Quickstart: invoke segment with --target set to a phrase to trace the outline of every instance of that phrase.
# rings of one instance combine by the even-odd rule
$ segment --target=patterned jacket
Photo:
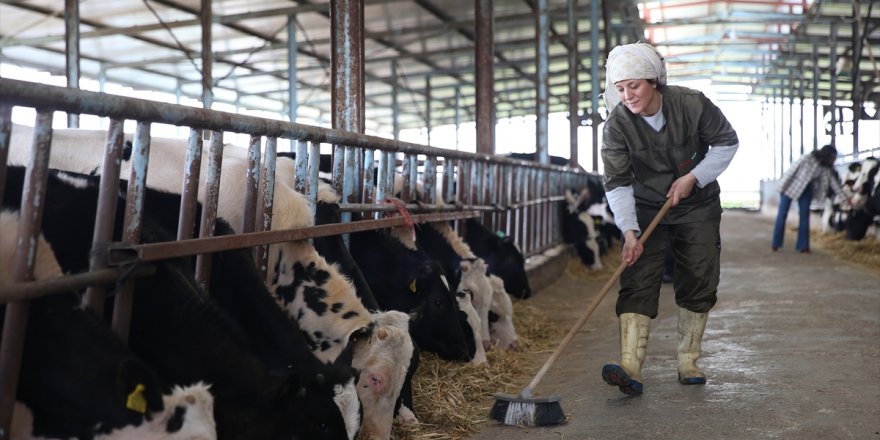
[[[799,198],[808,184],[812,184],[812,201],[821,202],[826,198],[829,188],[838,195],[844,197],[846,196],[839,180],[831,168],[822,166],[812,154],[807,154],[795,161],[782,177],[780,187],[780,192],[793,199]]]

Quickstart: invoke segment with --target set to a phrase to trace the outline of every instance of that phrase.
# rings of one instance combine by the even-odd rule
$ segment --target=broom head
[[[502,394],[494,394],[495,402],[490,411],[489,417],[506,425],[519,426],[539,426],[558,425],[566,422],[566,418],[562,409],[559,396],[539,397],[525,397],[521,395]]]

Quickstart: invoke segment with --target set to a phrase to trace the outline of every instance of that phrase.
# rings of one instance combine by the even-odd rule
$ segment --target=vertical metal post
[[[495,150],[494,64],[494,0],[475,0],[475,56],[476,70],[475,74],[476,92],[476,153],[494,154]]]
[[[7,171],[7,160],[10,147],[12,122],[11,118],[12,106],[8,105],[0,105],[0,200],[3,200],[5,188],[5,183]]]
[[[201,167],[202,148],[203,144],[202,135],[202,131],[198,129],[191,129],[188,143],[186,161],[184,167],[184,178],[181,190],[182,195],[178,226],[177,240],[184,240],[192,238],[194,234]]]
[[[213,20],[212,5],[212,0],[200,0],[201,9],[200,18],[202,39],[201,44],[202,72],[202,96],[203,108],[210,109],[213,103],[213,85],[212,66],[213,62],[212,41],[212,24]]]
[[[390,171],[387,163],[390,159],[388,154],[383,151],[379,152],[376,180],[377,184],[375,196],[375,201],[379,203],[383,202],[388,197],[384,183],[387,179],[386,175]],[[379,220],[382,216],[382,212],[375,212],[372,217]]]
[[[223,132],[217,131],[211,131],[211,142],[209,150],[208,164],[206,176],[204,199],[202,207],[202,215],[199,238],[213,237],[215,227],[219,197],[219,189],[222,167],[223,141]],[[207,294],[209,287],[211,264],[211,254],[198,254],[196,261],[195,278]]]
[[[12,283],[25,282],[33,280],[37,241],[42,220],[51,145],[52,127],[52,112],[38,112],[35,124],[31,159],[26,170],[15,253],[12,268]],[[29,303],[25,301],[7,303],[0,344],[0,439],[9,440],[16,393],[20,372],[29,311]]]
[[[788,85],[788,137],[789,155],[790,161],[793,161],[795,158],[793,154],[793,147],[794,139],[793,126],[794,100],[795,98],[794,93],[794,88],[793,79],[790,75]]]
[[[431,82],[431,78],[429,74],[425,79],[426,82],[425,87],[426,87],[425,94],[426,129],[427,139],[426,145],[431,146],[432,123],[431,104],[431,97],[432,93]]]
[[[65,19],[65,49],[67,88],[79,89],[80,71],[80,27],[79,0],[65,0],[64,21]],[[68,113],[67,122],[68,128],[79,128],[79,114]]]
[[[111,119],[107,137],[104,157],[99,186],[99,195],[92,244],[93,249],[112,241],[114,231],[119,185],[120,168],[124,138],[123,129],[123,121],[118,119]],[[89,286],[86,291],[83,301],[85,306],[93,310],[99,316],[103,316],[105,296],[105,288],[101,286]],[[106,264],[104,253],[93,253],[89,259],[89,266],[92,271],[105,268]]]
[[[122,241],[129,244],[136,244],[140,242],[146,189],[146,181],[148,168],[150,147],[150,132],[151,124],[147,122],[138,122],[135,134],[131,157],[131,168],[128,181]],[[134,280],[128,279],[115,297],[112,319],[112,327],[114,331],[124,341],[128,342],[132,309]]]
[[[861,5],[860,0],[853,0],[853,14],[857,19],[852,22],[852,45],[853,49],[852,62],[852,90],[853,132],[852,136],[853,152],[854,158],[858,158],[859,146],[859,124],[863,106],[861,76],[860,73],[860,64],[862,56],[862,31],[859,25],[861,21]]]
[[[536,107],[536,157],[538,162],[542,164],[549,164],[548,137],[549,110],[549,20],[547,16],[548,0],[537,0],[536,17],[536,92],[537,96]]]
[[[591,26],[590,32],[591,76],[591,88],[590,92],[591,98],[592,158],[592,172],[598,172],[599,154],[599,125],[601,118],[598,111],[599,105],[599,96],[601,92],[599,64],[599,37],[600,17],[599,4],[600,0],[590,0],[591,4],[590,20]],[[606,28],[610,28],[609,23],[606,19]],[[606,109],[609,113],[612,109]]]
[[[830,112],[831,119],[830,123],[831,127],[830,134],[831,138],[830,145],[836,145],[837,117],[836,118],[837,106],[837,69],[836,65],[837,61],[837,46],[838,22],[834,20],[831,24],[831,29],[829,53],[830,90]]]
[[[331,96],[332,128],[360,134],[364,121],[363,97],[364,93],[363,60],[363,0],[331,0],[330,7],[331,35],[331,81],[332,85]],[[347,146],[334,145],[333,187],[342,197],[343,204],[353,202],[356,176],[353,175],[355,168],[355,151]],[[342,222],[350,221],[350,212],[342,212]],[[347,234],[344,238],[347,244]]]
[[[392,121],[392,131],[394,140],[399,140],[399,135],[400,131],[399,126],[399,114],[398,93],[399,89],[398,84],[398,74],[396,61],[391,61],[391,74],[392,82],[391,99]]]
[[[812,49],[812,55],[811,57],[813,69],[812,94],[813,104],[813,151],[819,148],[818,132],[820,128],[818,117],[819,111],[818,107],[820,98],[819,90],[820,72],[818,61],[818,44],[814,42]]]
[[[455,150],[459,150],[460,148],[461,114],[460,116],[461,104],[461,88],[458,86],[455,87],[454,106],[454,113],[455,135]]]
[[[569,165],[573,167],[577,167],[579,162],[578,153],[578,129],[580,126],[580,117],[578,114],[579,103],[578,84],[578,69],[579,59],[577,29],[577,0],[567,0],[568,40],[568,86],[569,90],[568,97],[568,101],[570,148],[570,156]]]
[[[312,202],[312,215],[314,216],[316,210],[317,200],[317,195],[319,183],[320,153],[320,143],[316,142],[310,142],[308,147],[309,157],[308,172],[309,176],[308,189],[308,197],[310,202]]]
[[[274,201],[274,193],[276,174],[277,148],[277,137],[267,137],[266,145],[262,168],[262,199],[259,205],[258,212],[258,220],[257,227],[259,231],[271,230],[272,213]],[[267,257],[268,245],[262,245],[255,249],[256,254],[255,258],[264,280],[267,276]]]
[[[799,112],[800,153],[799,156],[801,156],[805,153],[804,124],[804,107],[805,103],[804,88],[803,61],[800,61],[798,70],[799,74],[798,79]]]
[[[425,159],[423,173],[423,185],[424,199],[427,204],[434,204],[436,201],[436,158],[432,156],[427,156]]]
[[[296,15],[288,15],[287,29],[288,81],[288,115],[289,121],[295,123],[298,115],[298,92],[297,69],[298,49],[297,32]],[[295,146],[296,140],[290,139],[290,149],[292,152]]]
[[[293,183],[295,191],[296,191],[302,194],[307,194],[308,184],[308,161],[310,158],[307,152],[308,150],[308,141],[302,140],[291,140],[296,143],[295,174]]]
[[[245,196],[243,209],[244,209],[241,228],[241,233],[254,232],[256,219],[260,178],[261,156],[261,136],[257,135],[251,135],[249,145],[247,158],[248,158],[245,180]]]

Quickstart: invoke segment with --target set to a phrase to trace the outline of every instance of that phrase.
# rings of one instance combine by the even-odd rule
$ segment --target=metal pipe
[[[182,196],[178,224],[177,240],[185,240],[193,237],[194,233],[198,200],[199,182],[200,178],[202,150],[203,145],[202,136],[202,131],[197,129],[191,129],[188,142],[186,161],[184,165],[184,176],[181,191]]]
[[[137,244],[141,238],[143,214],[150,147],[150,123],[138,123],[136,128],[131,157],[131,168],[127,188],[126,204],[123,227],[122,242],[132,244]],[[133,280],[128,279],[116,294],[115,298],[111,325],[113,330],[124,341],[128,342],[133,301]]]
[[[42,221],[50,154],[52,130],[52,112],[42,111],[37,113],[33,135],[32,151],[31,158],[26,171],[17,234],[16,250],[12,267],[12,283],[26,282],[33,279],[37,248],[37,239]],[[2,335],[0,342],[0,438],[6,440],[10,439],[10,430],[18,380],[20,371],[28,318],[29,303],[25,301],[9,303],[6,307]]]
[[[573,167],[577,167],[579,162],[578,153],[578,129],[580,126],[580,118],[578,114],[579,101],[578,84],[578,71],[579,59],[578,54],[577,23],[577,0],[567,0],[568,18],[568,85],[568,109],[570,148],[570,156],[569,165]]]
[[[812,57],[811,57],[813,69],[812,93],[813,101],[813,151],[819,148],[818,132],[819,128],[818,115],[818,105],[820,97],[819,92],[820,71],[818,61],[818,44],[814,43],[812,47]]]
[[[212,66],[213,62],[212,41],[212,21],[213,17],[212,8],[212,0],[201,0],[201,13],[199,14],[201,27],[201,51],[202,67],[201,71],[202,75],[202,98],[203,108],[210,109],[213,103],[213,85]]]
[[[156,267],[150,263],[133,267],[123,266],[80,273],[42,280],[16,283],[3,286],[3,295],[0,299],[0,304],[6,304],[37,299],[48,295],[72,291],[78,291],[90,285],[115,283],[121,276],[125,275],[133,279],[155,275]]]
[[[219,186],[221,177],[223,148],[223,133],[218,131],[212,131],[206,175],[205,188],[199,238],[214,237],[219,197]],[[207,294],[209,287],[211,264],[211,254],[201,254],[196,257],[195,279]]]
[[[5,188],[5,184],[7,169],[7,163],[8,155],[11,143],[11,137],[12,119],[11,115],[12,111],[12,106],[2,105],[0,108],[0,200],[3,200]]]
[[[98,202],[92,244],[93,249],[98,248],[113,240],[119,185],[120,168],[124,138],[123,127],[123,121],[119,119],[111,119],[107,137],[103,164],[100,177]],[[105,297],[105,286],[92,286],[87,289],[83,300],[84,306],[91,309],[99,316],[103,316]],[[107,266],[102,253],[92,253],[89,258],[89,270],[103,269]]]
[[[599,125],[601,118],[598,111],[599,105],[599,94],[601,93],[599,65],[599,20],[600,16],[599,9],[599,4],[600,0],[590,0],[591,4],[590,21],[591,25],[590,32],[591,82],[591,87],[590,91],[591,99],[592,157],[592,172],[598,172],[599,156],[599,147],[598,143]],[[609,23],[606,19],[606,32]],[[609,113],[612,109],[606,109]],[[607,39],[606,45],[610,43]]]
[[[321,225],[313,227],[218,236],[187,240],[180,242],[166,242],[150,243],[132,246],[121,244],[110,246],[108,260],[112,264],[126,264],[136,261],[149,262],[198,254],[205,254],[254,246],[258,243],[277,243],[291,241],[299,241],[311,238],[322,237],[362,231],[403,226],[406,219],[398,216],[376,220],[366,220],[354,222]],[[444,212],[432,214],[417,214],[412,216],[413,222],[418,223],[447,221],[474,217],[476,210],[459,212]]]
[[[65,51],[67,87],[75,89],[79,89],[80,75],[80,27],[79,0],[65,0],[64,18],[65,24]],[[79,128],[79,115],[74,113],[68,113],[67,122],[68,128]]]
[[[476,66],[475,78],[476,88],[476,153],[494,154],[495,148],[494,63],[494,0],[475,0],[475,54],[474,58]]]
[[[288,86],[288,120],[295,123],[298,115],[298,90],[297,71],[298,49],[296,15],[289,15],[287,25],[287,56],[288,66],[287,70]],[[293,141],[289,148],[294,149]]]
[[[836,65],[837,61],[837,52],[838,22],[831,22],[831,30],[829,52],[829,63],[830,83],[831,81],[829,96],[830,94],[830,127],[831,145],[836,145],[837,117],[836,118],[837,104],[837,69]]]
[[[256,135],[252,135],[249,142],[249,146],[247,154],[247,167],[245,175],[245,194],[243,210],[242,222],[240,232],[253,232],[255,229],[260,177],[261,155],[261,136]]]
[[[538,162],[542,164],[549,164],[548,138],[549,110],[549,63],[548,59],[549,51],[548,37],[549,33],[549,24],[547,16],[548,0],[537,0],[536,17],[536,93],[536,157]]]
[[[308,167],[310,158],[308,154],[308,141],[297,141],[296,147],[295,172],[293,185],[295,190],[296,191],[302,194],[308,194],[309,186],[308,188],[309,171]]]
[[[273,137],[268,137],[266,143],[266,148],[263,161],[262,170],[263,180],[261,193],[263,197],[259,206],[258,215],[259,222],[257,226],[259,231],[266,231],[271,229],[273,205],[274,205],[274,193],[276,177],[277,145],[277,138]],[[267,275],[267,247],[263,245],[256,247],[256,251],[255,259],[265,280]]]

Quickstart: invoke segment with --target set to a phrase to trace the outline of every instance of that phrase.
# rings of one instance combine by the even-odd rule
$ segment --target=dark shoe
[[[603,365],[602,376],[607,384],[619,387],[620,391],[630,396],[638,396],[642,394],[643,390],[642,383],[630,378],[621,365],[612,363],[604,366]]]
[[[772,246],[772,250],[773,252],[777,252],[779,249],[780,248],[776,246]]]
[[[806,254],[811,254],[811,250],[808,248],[809,249],[804,249],[799,251],[799,253]]]

